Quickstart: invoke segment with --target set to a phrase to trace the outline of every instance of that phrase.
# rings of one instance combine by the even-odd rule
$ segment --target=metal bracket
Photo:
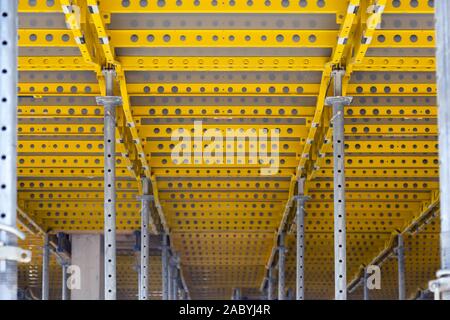
[[[304,200],[306,201],[311,199],[311,197],[309,196],[301,195],[297,195],[292,198],[296,201]]]
[[[333,124],[335,119],[342,114],[340,111],[336,113],[330,120],[330,124]]]
[[[21,232],[21,231],[16,228],[15,227],[3,224],[0,224],[0,231],[3,231],[11,234],[14,235],[23,240],[25,239],[25,234]]]
[[[332,106],[332,105],[340,103],[344,105],[349,105],[352,103],[353,99],[353,97],[334,96],[332,97],[327,97],[325,100],[325,104],[328,106]]]
[[[441,300],[441,296],[443,292],[445,292],[449,293],[450,291],[450,270],[438,270],[437,275],[438,279],[433,281],[429,282],[429,287],[430,291],[434,293],[434,296],[435,300]]]
[[[31,251],[22,249],[20,247],[14,246],[7,246],[2,243],[0,243],[0,270],[4,269],[3,268],[3,262],[6,260],[15,261],[23,263],[29,263],[31,260]]]
[[[137,200],[141,200],[154,201],[154,196],[152,195],[138,195],[137,198]]]
[[[99,96],[95,98],[98,105],[101,105],[106,106],[104,105],[113,106],[120,106],[122,103],[122,97],[116,96]]]

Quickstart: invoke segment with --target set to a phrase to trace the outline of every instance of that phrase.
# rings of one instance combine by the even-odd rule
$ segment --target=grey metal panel
[[[393,57],[435,57],[435,49],[429,48],[369,48],[366,55],[368,57],[384,57],[388,56]]]
[[[224,83],[228,84],[239,83],[239,84],[246,83],[296,83],[320,83],[322,77],[321,72],[279,72],[249,71],[245,72],[233,71],[213,72],[215,71],[203,71],[179,72],[175,71],[161,72],[153,72],[134,71],[130,72],[126,72],[127,83],[142,83],[146,82],[155,83]]]
[[[133,30],[140,29],[150,30],[161,29],[176,30],[197,29],[212,30],[221,29],[234,30],[238,29],[251,30],[278,30],[300,30],[304,29],[311,30],[337,30],[339,27],[336,22],[336,16],[332,14],[233,14],[219,13],[213,14],[191,13],[182,14],[172,13],[163,14],[151,13],[140,14],[129,13],[125,14],[112,14],[111,19],[110,30],[118,29],[119,30],[128,29]]]
[[[371,125],[376,124],[383,125],[387,124],[388,125],[411,125],[415,124],[419,125],[422,124],[433,125],[437,124],[437,118],[386,118],[388,119],[382,118],[354,118],[348,119],[348,117],[345,121],[345,125],[360,124],[366,124]]]
[[[25,56],[27,57],[34,56],[78,56],[82,59],[79,48],[77,47],[19,47],[19,56]]]
[[[418,135],[410,136],[397,136],[399,135],[391,136],[387,136],[383,135],[385,136],[345,136],[346,141],[347,140],[376,141],[429,141],[436,142],[437,140],[437,136],[422,136]]]
[[[66,29],[67,27],[65,21],[65,17],[61,9],[61,13],[48,13],[40,12],[39,14],[33,13],[18,13],[19,21],[19,28],[22,29]]]
[[[94,72],[86,71],[19,71],[19,83],[47,83],[51,82],[64,83],[98,83],[97,77]]]
[[[186,97],[176,96],[178,97],[172,96],[145,97],[139,96],[141,97],[131,97],[130,100],[133,106],[182,106],[199,106],[203,105],[210,106],[285,106],[316,106],[316,97],[279,97],[257,96],[253,97],[245,96],[222,97],[212,96],[190,96]]]
[[[143,118],[141,121],[141,125],[151,125],[174,124],[180,124],[193,125],[195,121],[201,121],[205,125],[216,125],[239,124],[264,124],[268,125],[273,124],[283,124],[302,125],[306,124],[306,118],[239,118],[233,117],[235,118]]]
[[[436,81],[435,72],[353,72],[350,83],[356,83],[385,84],[387,85],[392,83],[409,84],[423,83],[428,84],[434,84]]]
[[[426,106],[435,107],[437,102],[435,97],[387,97],[367,96],[361,97],[363,96],[358,96],[353,99],[352,106],[390,106],[391,108],[395,108],[398,106]]]
[[[434,30],[434,16],[429,14],[418,14],[408,13],[407,15],[403,14],[392,14],[384,13],[381,24],[381,29],[390,30],[396,29],[409,30]]]
[[[254,56],[259,57],[270,56],[289,57],[330,56],[332,51],[331,49],[327,48],[273,48],[269,47],[253,48],[235,48],[233,47],[229,48],[207,47],[203,48],[175,47],[169,47],[165,48],[116,48],[115,51],[117,56],[169,56],[190,56],[194,57],[209,56],[220,56],[224,57],[233,56]],[[37,54],[28,54],[32,56]]]

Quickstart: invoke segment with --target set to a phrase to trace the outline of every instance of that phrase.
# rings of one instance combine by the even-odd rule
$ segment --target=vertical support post
[[[169,286],[169,290],[168,297],[169,295],[169,300],[176,300],[177,296],[178,284],[177,285],[178,271],[178,267],[177,269],[178,262],[178,258],[176,254],[175,253],[170,257],[169,262],[169,280],[168,278]]]
[[[162,294],[163,300],[168,300],[169,298],[169,270],[168,251],[168,238],[167,234],[163,233],[162,238],[162,256],[161,254],[162,261]]]
[[[17,193],[16,181],[17,153],[16,149],[17,139],[17,23],[18,18],[17,7],[17,1],[1,0],[0,5],[0,69],[5,71],[0,73],[0,148],[1,152],[0,169],[0,224],[6,228],[16,229],[16,215]],[[0,260],[0,300],[17,300],[17,259],[8,259],[6,260]],[[0,250],[2,246],[17,247],[17,239],[16,235],[5,230],[0,229]]]
[[[136,230],[135,232],[134,230],[135,242],[133,248],[136,264],[135,263],[134,270],[135,270],[137,274],[138,286],[138,292],[137,296],[139,300],[140,299],[141,293],[141,246],[141,232],[140,230]]]
[[[278,300],[285,300],[285,234],[283,231],[279,236],[278,258]]]
[[[173,283],[172,279],[173,275],[173,268],[172,263],[173,265],[173,257],[170,255],[169,254],[168,261],[168,300],[173,300]]]
[[[149,229],[148,231],[150,220],[150,182],[148,178],[142,178],[142,185],[143,195],[141,201],[141,240],[140,263],[140,274],[139,272],[140,279],[139,286],[140,284],[139,296],[139,300],[148,300],[149,270]]]
[[[363,272],[363,299],[366,300],[370,300],[369,293],[368,283],[368,278],[367,267],[364,267]]]
[[[287,300],[294,300],[294,292],[292,288],[289,288],[287,291]]]
[[[238,288],[234,288],[233,291],[232,300],[241,300],[241,290]]]
[[[406,298],[405,276],[405,267],[404,246],[404,241],[403,236],[399,234],[398,237],[397,257],[398,267],[398,282],[399,300],[405,300]]]
[[[66,263],[62,263],[61,268],[62,266],[62,278],[61,282],[62,288],[62,295],[61,299],[64,300],[69,300],[68,293],[69,293],[67,283],[67,278],[68,280],[67,273],[67,269],[68,265]]]
[[[437,274],[438,280],[430,283],[430,290],[434,291],[436,299],[450,300],[450,197],[448,196],[450,193],[450,5],[449,1],[441,0],[437,0],[435,4],[436,35],[437,51],[436,55],[437,59],[437,69],[438,109],[439,141],[440,181],[440,222],[441,230],[440,237],[441,259],[441,269]]]
[[[47,232],[44,236],[43,252],[42,267],[42,300],[49,300],[49,265],[50,255],[49,236]]]
[[[116,201],[115,182],[115,130],[116,108],[115,104],[106,103],[104,106],[104,141],[105,145],[104,162],[105,166],[104,185],[104,210],[105,254],[105,300],[116,300],[116,210],[115,205]],[[105,80],[109,89],[106,94],[112,97],[112,90],[113,76],[111,70],[105,71]]]
[[[139,263],[137,266],[136,264],[136,269],[138,277],[138,299],[141,300],[140,298],[141,296],[141,288],[142,290],[141,283],[142,280],[141,275],[141,267]]]
[[[304,196],[304,179],[300,179],[298,183],[297,209],[296,214],[296,279],[296,300],[304,300],[304,242],[305,244],[304,235],[304,219],[305,211],[304,209],[306,201],[309,197]]]
[[[344,106],[349,105],[353,98],[342,96],[342,80],[346,70],[334,70],[332,74],[334,81],[334,96],[326,98],[326,104],[332,106],[333,110],[333,116],[332,120],[333,126],[333,146],[334,168],[334,248],[335,270],[335,300],[347,300],[346,239],[346,223],[345,200],[345,170],[344,147]]]
[[[274,267],[270,266],[268,272],[268,278],[267,295],[267,299],[270,300],[274,300],[274,286],[273,288],[274,282],[273,268]]]
[[[178,282],[178,270],[177,266],[174,266],[174,275],[172,280],[173,282],[173,300],[178,300],[178,289],[179,291]]]
[[[105,277],[104,281],[105,289],[105,300],[116,300],[116,193],[115,184],[116,180],[115,165],[116,164],[115,149],[116,107],[121,104],[121,98],[113,95],[115,71],[111,69],[105,69],[103,73],[105,80],[106,92],[106,96],[102,97],[97,97],[97,103],[104,106],[104,244],[105,248],[104,252],[105,256],[104,265]]]

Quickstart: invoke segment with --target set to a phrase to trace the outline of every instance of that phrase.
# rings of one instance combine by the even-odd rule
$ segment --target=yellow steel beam
[[[103,168],[97,167],[95,166],[82,168],[62,166],[58,167],[48,168],[37,165],[35,167],[25,168],[19,166],[18,171],[18,175],[22,177],[40,177],[44,176],[49,177],[59,177],[64,178],[76,176],[103,177]],[[116,177],[128,177],[130,176],[127,168],[116,168]]]
[[[92,84],[86,85],[83,89],[76,86],[71,86],[70,91],[75,94],[79,90],[83,90],[86,95],[99,95],[102,91],[102,95],[106,95],[104,81],[101,72],[102,67],[106,65],[107,59],[103,53],[104,48],[100,46],[100,42],[96,41],[97,37],[90,27],[90,15],[86,0],[78,0],[74,1],[66,0],[60,0],[60,5],[65,15],[66,23],[72,34],[65,32],[61,37],[61,41],[68,42],[72,36],[80,51],[83,59],[85,63],[92,66],[98,77],[99,84]],[[41,89],[46,93],[51,92],[56,93],[64,91],[64,86],[48,87],[46,86]],[[125,157],[125,161],[132,174],[136,175],[136,165],[130,159],[130,157]],[[123,153],[132,157],[137,152],[131,152]],[[123,137],[121,128],[115,130]],[[53,36],[51,33],[46,35],[46,40]],[[35,88],[29,88],[34,92]],[[121,141],[126,140],[122,137]]]
[[[105,4],[101,4],[102,12],[109,13],[117,13],[121,14],[126,13],[263,13],[310,14],[314,13],[325,14],[343,14],[347,7],[345,1],[326,1],[322,2],[312,1],[242,1],[231,2],[209,1],[186,1],[178,2],[174,0],[152,0],[136,1],[110,0]],[[403,14],[409,14],[413,13],[422,14],[434,14],[434,5],[433,1],[420,1],[416,2],[404,1],[388,1],[385,11],[388,13]],[[19,12],[40,12],[44,13],[59,12],[58,6],[53,2],[49,2],[45,0],[37,0],[32,2],[28,1],[20,1],[19,6]]]
[[[329,87],[324,84],[312,84],[314,83],[296,84],[250,83],[242,84],[225,84],[215,83],[211,84],[187,83],[153,83],[149,84],[145,83],[139,83],[125,84],[123,79],[121,83],[122,92],[127,92],[127,97],[132,96],[163,96],[168,94],[173,95],[194,95],[205,94],[221,96],[238,95],[244,95],[253,96],[260,95],[283,96],[314,96],[319,95]],[[59,95],[70,96],[95,96],[103,91],[102,86],[95,83],[25,83],[23,82],[18,84],[19,96],[31,96],[38,97]],[[354,96],[376,95],[387,96],[436,96],[436,84],[425,83],[403,84],[361,84],[349,84],[347,94]],[[125,122],[130,129],[135,127],[135,123],[134,120]],[[127,112],[132,120],[131,108],[129,102],[123,105],[128,105]],[[138,139],[138,137],[133,137],[133,139]]]
[[[132,112],[136,123],[142,123],[142,118],[169,117],[176,119],[195,118],[200,116],[203,118],[211,118],[237,116],[246,116],[251,115],[252,117],[277,118],[281,116],[288,115],[292,118],[300,118],[304,117],[312,119],[315,111],[315,107],[302,105],[294,106],[276,106],[277,111],[270,106],[244,105],[228,106],[225,108],[211,105],[193,106],[186,107],[170,105],[149,105],[145,106],[132,106]],[[347,119],[357,119],[363,116],[368,119],[372,118],[375,119],[417,119],[417,117],[424,119],[436,119],[437,115],[437,106],[428,104],[415,106],[407,105],[392,105],[364,106],[355,104],[347,107],[345,111]],[[81,106],[73,105],[68,106],[56,105],[22,105],[18,107],[19,121],[23,121],[26,119],[49,119],[62,118],[67,119],[71,118],[76,119],[82,117],[92,119],[102,119],[103,112],[100,106],[94,105],[85,105]],[[38,124],[40,120],[32,120]]]
[[[113,47],[141,48],[148,47],[279,47],[333,48],[337,32],[326,30],[307,31],[297,30],[281,30],[277,31],[269,30],[188,30],[181,31],[174,30],[110,30],[108,34]],[[371,46],[375,48],[435,48],[435,34],[433,30],[376,30],[373,35]],[[45,45],[57,47],[77,47],[77,41],[72,34],[65,30],[53,29],[40,29],[36,30],[26,29],[19,29],[19,47],[39,47]]]
[[[348,4],[347,11],[346,15],[340,27],[340,31],[339,31],[337,44],[335,45],[331,59],[329,62],[332,65],[340,65],[342,59],[344,54],[355,19],[359,10],[360,0],[350,0]]]
[[[74,40],[80,51],[85,63],[91,66],[96,72],[100,73],[101,69],[100,66],[104,63],[100,60],[102,56],[97,54],[98,49],[96,41],[93,41],[94,36],[89,27],[87,7],[83,1],[75,1],[77,5],[72,5],[72,0],[60,0],[61,7],[62,6],[68,28],[72,31],[72,36],[65,31],[64,30],[64,35],[61,35],[61,41],[66,42]],[[48,40],[53,38],[53,34],[50,32],[44,37]],[[30,34],[29,39],[35,39]],[[35,40],[40,40],[36,38]]]
[[[376,94],[381,91],[386,95],[393,93],[398,94],[404,91],[413,92],[418,89],[413,86],[406,88],[402,85],[390,85],[384,88],[376,85],[363,86],[358,84],[354,85],[349,85],[354,66],[361,64],[365,56],[370,45],[387,38],[383,35],[376,36],[376,28],[381,24],[381,20],[386,4],[386,0],[364,0],[361,4],[355,29],[352,36],[345,61],[346,74],[343,83],[342,95],[357,96],[363,92],[365,93]],[[332,139],[332,126],[326,125],[313,148],[313,154],[308,156],[309,160],[306,175],[308,181],[313,180],[324,161],[324,155],[330,147],[330,143]],[[404,38],[397,34],[395,37],[400,41]],[[330,115],[324,120],[329,121]],[[428,89],[433,92],[433,87]],[[435,38],[431,34],[430,37]]]
[[[113,48],[110,44],[110,39],[106,32],[106,29],[104,25],[104,18],[100,12],[98,5],[98,0],[86,0],[86,4],[91,18],[95,27],[96,33],[103,53],[103,57],[106,59],[106,63],[112,65],[118,65],[117,61],[115,60]]]
[[[124,56],[118,58],[124,71],[322,71],[329,58],[319,57],[166,57],[162,56],[148,57],[138,57]],[[354,71],[435,71],[436,62],[434,57],[364,57],[361,63],[353,67]],[[50,57],[31,56],[27,57],[19,57],[19,71],[61,71],[68,70],[95,71],[95,66],[84,61],[81,57],[73,56]]]
[[[384,11],[387,0],[372,0],[366,2],[361,11],[361,17],[359,21],[361,25],[361,28],[359,28],[356,36],[356,40],[360,40],[355,43],[351,57],[351,62],[346,64],[347,72],[348,77],[352,72],[352,65],[361,63],[366,54],[369,47],[374,39],[376,35],[376,31],[377,27],[381,24],[381,18]],[[379,35],[377,40],[381,39]]]

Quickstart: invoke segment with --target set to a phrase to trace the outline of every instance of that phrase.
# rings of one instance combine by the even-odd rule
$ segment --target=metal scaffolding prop
[[[398,244],[396,250],[398,269],[398,299],[401,300],[405,300],[406,298],[405,274],[405,265],[404,246],[404,242],[403,235],[399,234],[398,237]]]
[[[49,235],[47,232],[44,236],[43,252],[42,255],[43,256],[42,261],[42,300],[49,300],[49,270],[50,254],[50,250]]]
[[[139,275],[140,279],[139,284],[139,300],[148,300],[149,278],[149,248],[150,244],[149,240],[150,208],[150,201],[152,200],[152,196],[150,194],[150,182],[148,178],[142,178],[142,190],[143,194],[141,197],[141,230],[140,234],[141,238],[140,263],[140,270]]]
[[[304,246],[305,243],[304,234],[305,203],[310,198],[304,195],[304,179],[300,179],[298,183],[297,209],[296,214],[296,249],[297,247],[296,256],[296,300],[304,300],[304,251],[305,249]]]
[[[233,289],[232,300],[241,300],[241,289],[239,288],[235,288]]]
[[[334,248],[335,270],[335,300],[347,300],[346,263],[346,223],[345,200],[345,170],[344,147],[344,106],[348,105],[352,102],[352,98],[342,96],[342,86],[343,78],[345,74],[345,70],[334,70],[332,74],[334,81],[334,96],[326,98],[326,105],[332,106],[333,110],[333,116],[332,120],[333,130],[333,147],[334,169]]]
[[[274,270],[272,266],[270,266],[268,270],[267,293],[267,299],[270,300],[274,300]]]
[[[173,264],[173,256],[171,255],[169,255],[168,268],[168,300],[173,300],[173,278],[174,269]]]
[[[438,112],[439,139],[440,181],[440,220],[441,230],[440,239],[441,261],[441,269],[437,274],[438,280],[430,282],[430,290],[434,292],[436,299],[450,300],[450,196],[450,109],[450,7],[450,3],[446,0],[437,0],[435,6],[436,6],[435,17],[436,23],[437,57],[437,68]]]
[[[178,293],[179,295],[179,274],[178,261],[176,258],[174,262],[175,263],[174,270],[173,279],[172,277],[173,287],[173,300],[178,300],[179,298]]]
[[[285,300],[286,296],[285,285],[285,256],[286,252],[285,243],[285,234],[283,231],[279,236],[278,257],[278,300]]]
[[[106,92],[106,96],[102,97],[97,97],[97,103],[104,106],[104,233],[105,263],[104,267],[105,277],[105,300],[116,300],[116,190],[115,153],[116,155],[115,144],[116,112],[116,107],[122,104],[122,98],[118,96],[114,96],[114,79],[116,75],[115,71],[111,69],[105,69],[103,73],[105,80]]]
[[[0,149],[2,153],[0,164],[0,286],[0,300],[17,300],[17,262],[29,262],[31,258],[30,252],[17,247],[17,237],[24,239],[24,235],[16,228],[17,186],[17,175],[16,171],[17,165],[17,153],[16,149],[17,137],[17,52],[17,1],[1,0],[0,5],[0,54],[0,95]]]
[[[163,232],[162,239],[162,252],[161,256],[162,262],[162,296],[163,300],[169,300],[169,247],[168,240],[169,242],[168,235],[164,233]]]
[[[64,300],[69,300],[69,292],[67,283],[68,277],[67,278],[68,272],[67,274],[68,264],[63,262],[61,266],[62,270],[62,278],[61,282],[62,292],[61,299]]]
[[[179,268],[179,257],[174,253],[170,256],[169,261],[169,278],[168,276],[169,287],[168,294],[169,300],[177,300],[178,298],[178,289],[179,271],[178,266]]]

